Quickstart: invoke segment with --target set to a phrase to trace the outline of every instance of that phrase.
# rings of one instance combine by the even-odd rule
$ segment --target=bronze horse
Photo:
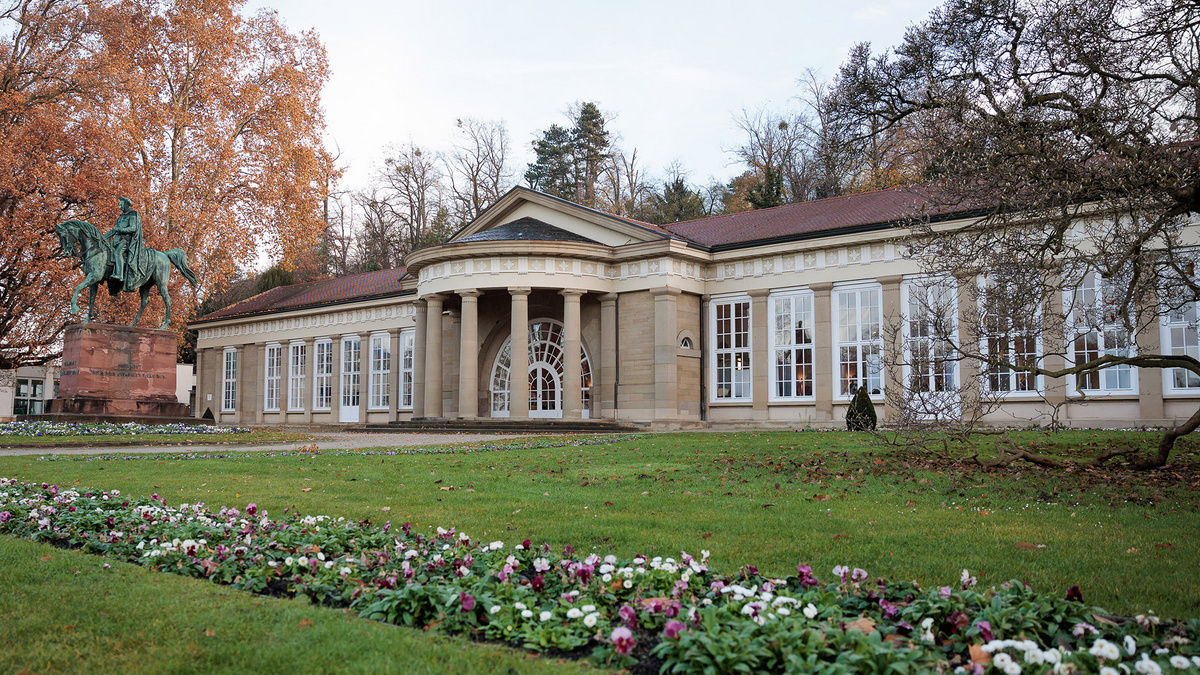
[[[113,262],[117,254],[115,248],[96,227],[86,221],[70,220],[57,225],[56,230],[63,251],[67,256],[79,256],[85,279],[75,288],[71,301],[71,313],[79,313],[77,301],[79,294],[85,287],[89,289],[88,314],[83,318],[82,324],[95,320],[95,302],[98,286],[103,281],[108,281],[109,294],[114,296],[122,290],[123,280],[112,276]],[[171,317],[171,304],[168,292],[168,282],[171,265],[175,266],[189,283],[195,286],[198,280],[187,265],[185,252],[178,248],[163,252],[146,247],[145,252],[149,273],[139,287],[141,303],[137,314],[130,325],[136,327],[148,303],[150,288],[156,285],[164,305],[165,315],[160,329],[167,330]]]

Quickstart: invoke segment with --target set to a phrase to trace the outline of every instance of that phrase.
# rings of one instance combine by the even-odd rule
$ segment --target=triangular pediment
[[[589,242],[613,247],[671,238],[669,234],[650,225],[614,216],[521,187],[516,186],[451,238],[448,243],[488,240],[539,240]],[[500,230],[491,236],[484,233],[494,229]]]

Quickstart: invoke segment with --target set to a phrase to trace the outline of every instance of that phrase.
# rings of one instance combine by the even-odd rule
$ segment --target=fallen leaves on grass
[[[308,628],[314,625],[313,621],[307,618],[302,618],[299,623],[299,628]]]
[[[875,622],[869,618],[865,617],[860,617],[854,621],[846,624],[845,631],[858,630],[866,634],[869,634],[877,632]]]

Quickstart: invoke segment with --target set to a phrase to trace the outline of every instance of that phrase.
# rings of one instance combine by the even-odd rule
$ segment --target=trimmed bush
[[[875,430],[877,425],[877,415],[873,404],[865,387],[858,387],[847,411],[846,418],[847,429],[853,431]]]

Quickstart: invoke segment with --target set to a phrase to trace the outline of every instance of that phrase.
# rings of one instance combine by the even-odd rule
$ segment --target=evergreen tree
[[[257,280],[257,290],[261,293],[276,287],[290,285],[296,282],[292,272],[276,264],[262,273]]]
[[[610,148],[609,132],[605,128],[605,118],[595,103],[587,102],[582,104],[575,118],[573,131],[574,137],[574,164],[576,180],[576,202],[595,208],[597,204],[596,186],[609,156]]]
[[[577,190],[575,160],[575,133],[554,123],[544,132],[541,138],[533,142],[536,160],[527,167],[524,178],[531,188],[566,200],[575,200]]]
[[[783,176],[782,172],[772,166],[766,166],[762,180],[751,186],[747,191],[746,200],[754,209],[763,209],[783,205],[786,201]]]
[[[638,216],[649,222],[661,225],[706,217],[708,214],[703,196],[689,187],[682,176],[677,176],[672,180],[664,181],[662,193],[652,194],[643,212]]]
[[[858,387],[855,392],[847,411],[846,416],[847,429],[853,431],[872,431],[876,429],[877,421],[877,415],[873,404],[870,399],[869,393],[865,387]]]

